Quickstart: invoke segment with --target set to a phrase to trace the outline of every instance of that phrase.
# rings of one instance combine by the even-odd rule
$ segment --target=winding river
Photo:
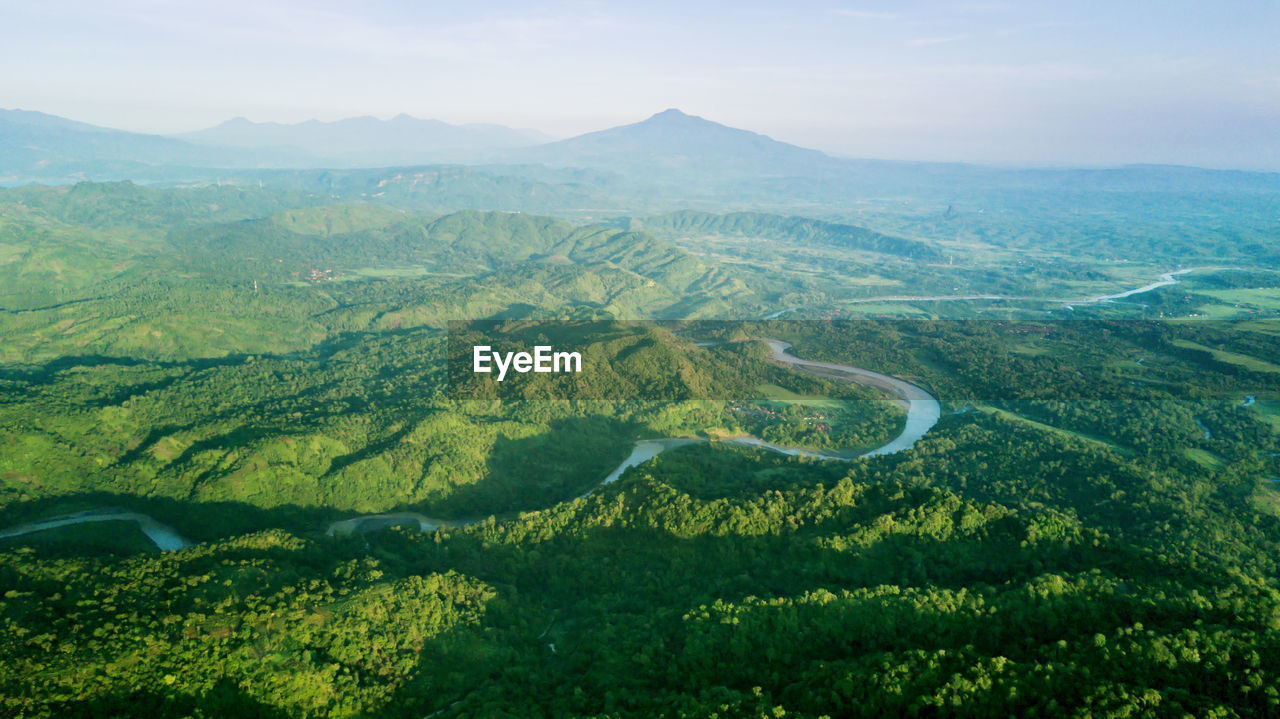
[[[848,365],[802,359],[790,353],[791,344],[777,339],[763,339],[771,349],[770,359],[797,369],[830,378],[877,387],[893,396],[907,410],[907,418],[902,431],[890,442],[855,457],[825,451],[804,449],[774,444],[749,435],[721,440],[726,443],[760,448],[792,456],[801,456],[834,461],[843,461],[894,453],[910,448],[940,420],[941,406],[937,399],[924,389],[895,377]],[[416,523],[420,531],[432,531],[445,526],[458,527],[478,523],[483,518],[471,518],[447,520],[410,512],[360,516],[332,523],[325,533],[331,536],[371,531],[393,524],[412,525]],[[629,455],[598,484],[579,496],[585,498],[604,486],[616,481],[629,469],[644,463],[669,449],[712,440],[692,437],[672,437],[637,441]],[[700,347],[712,343],[694,343]]]
[[[790,353],[791,344],[777,339],[763,339],[770,347],[772,360],[810,373],[876,387],[892,395],[908,411],[903,431],[888,443],[858,456],[869,457],[894,453],[910,448],[939,421],[941,413],[940,402],[924,389],[894,377],[847,365],[802,359]],[[146,515],[117,508],[102,508],[32,522],[0,530],[0,540],[73,524],[107,521],[134,521],[160,550],[169,551],[186,548],[191,544],[171,528]],[[1197,271],[1241,271],[1270,268],[1194,267],[1161,273],[1159,280],[1130,290],[1082,298],[1046,298],[994,295],[895,296],[844,300],[838,304],[855,304],[885,302],[1012,300],[1073,304],[1094,304],[1123,299],[1177,283],[1180,276]],[[415,525],[424,532],[447,526],[465,526],[481,521],[477,518],[446,520],[409,511],[359,516],[331,523],[327,528],[328,536],[370,531],[392,525]],[[639,465],[672,448],[710,440],[699,438],[676,437],[637,441],[628,457],[596,486],[581,496],[587,496],[601,487],[618,480],[627,469]],[[829,452],[782,446],[749,436],[721,440],[727,443],[756,447],[789,455],[837,461],[850,461],[857,458]],[[774,319],[809,306],[803,305],[786,308],[767,315],[762,319]],[[1252,404],[1253,397],[1247,397],[1245,404]]]
[[[99,508],[57,517],[49,518],[8,528],[0,532],[0,539],[24,535],[73,524],[110,521],[135,521],[141,530],[161,551],[172,551],[186,548],[191,544],[170,527],[161,523],[147,515],[118,508]]]
[[[799,370],[835,379],[877,387],[895,397],[895,401],[907,410],[907,419],[899,435],[884,445],[863,453],[860,458],[894,453],[911,447],[937,423],[941,415],[940,402],[924,389],[895,377],[848,365],[801,359],[790,353],[791,344],[777,339],[763,339],[771,349],[771,359]],[[35,521],[0,531],[0,539],[24,535],[73,524],[104,521],[134,521],[160,550],[169,551],[186,548],[191,544],[171,528],[146,515],[116,508],[104,508]],[[353,517],[331,523],[325,530],[329,536],[368,532],[394,525],[415,525],[423,533],[443,527],[467,526],[479,522],[483,518],[441,519],[413,512],[392,512]],[[670,449],[711,440],[689,437],[637,440],[631,453],[597,485],[580,496],[586,497],[603,486],[618,480],[626,470],[643,463]],[[756,447],[789,455],[836,461],[851,461],[856,458],[835,453],[782,446],[749,436],[725,439],[725,443]]]
[[[949,302],[960,301],[1032,301],[1066,305],[1064,306],[1095,304],[1114,301],[1149,292],[1179,282],[1178,277],[1189,273],[1201,271],[1275,271],[1271,268],[1253,267],[1194,267],[1170,271],[1160,274],[1158,281],[1132,289],[1110,294],[1073,298],[1055,298],[1003,295],[937,295],[915,296],[888,296],[842,300],[821,304],[793,306],[765,315],[762,319],[769,320],[810,307],[820,307],[835,304],[862,304],[943,301]]]
[[[894,453],[910,448],[937,423],[941,415],[941,404],[926,390],[897,378],[853,366],[802,359],[790,353],[791,344],[780,340],[764,338],[771,350],[771,360],[826,377],[877,387],[894,396],[899,404],[907,410],[907,417],[903,430],[891,442],[854,457],[832,451],[812,450],[775,444],[750,436],[729,438],[721,441],[731,444],[760,448],[792,456],[800,456],[828,460],[843,461]],[[694,443],[711,441],[706,439],[682,437],[637,441],[629,456],[598,485],[581,496],[587,496],[600,487],[617,480],[627,469],[640,464],[669,449]],[[703,346],[709,343],[694,343]]]

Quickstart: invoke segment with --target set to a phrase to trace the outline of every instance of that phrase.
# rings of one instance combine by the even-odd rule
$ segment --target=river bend
[[[910,448],[938,422],[941,414],[939,402],[926,390],[898,378],[849,365],[802,359],[790,353],[790,343],[774,339],[763,339],[771,349],[770,359],[799,370],[850,382],[876,387],[890,394],[908,413],[903,430],[890,442],[863,453],[860,458],[894,453]],[[117,508],[102,508],[32,522],[0,530],[0,539],[24,535],[73,524],[106,521],[136,521],[143,533],[161,550],[169,551],[187,548],[191,544],[171,528],[146,515]],[[447,526],[464,526],[480,522],[481,518],[439,519],[413,512],[392,512],[353,517],[331,523],[325,530],[329,536],[371,531],[393,525],[415,525],[423,533]],[[627,469],[642,464],[668,449],[710,440],[688,437],[638,440],[627,458],[582,497],[619,479]],[[723,440],[727,443],[760,448],[789,455],[836,461],[850,461],[857,458],[829,452],[776,445],[750,435]]]

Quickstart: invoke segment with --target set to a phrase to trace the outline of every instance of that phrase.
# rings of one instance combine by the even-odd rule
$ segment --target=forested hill
[[[624,318],[750,316],[768,304],[732,270],[647,233],[512,212],[465,211],[429,216],[376,204],[327,204],[328,196],[266,188],[153,189],[127,183],[85,184],[70,187],[0,190],[0,326],[13,340],[0,349],[0,362],[41,362],[92,345],[98,354],[176,360],[229,354],[298,351],[345,332],[444,326],[449,320],[520,316],[590,316]]]
[[[967,275],[893,251],[892,237],[853,233],[845,246],[829,224],[769,216],[672,216],[650,228],[591,225],[510,212],[413,213],[408,207],[268,188],[163,189],[91,184],[0,192],[0,447],[0,531],[110,506],[147,514],[195,544],[161,554],[133,522],[103,520],[0,537],[0,716],[391,717],[1280,716],[1280,401],[1279,332],[1261,311],[1276,297],[1269,271],[1186,279],[1142,298],[1174,322],[945,319],[682,324],[681,335],[650,327],[604,340],[610,367],[549,402],[551,378],[526,381],[517,401],[451,393],[442,326],[458,318],[485,318],[522,331],[517,344],[556,334],[526,319],[761,316],[781,306],[841,298],[852,286],[883,293],[947,291]],[[769,363],[762,343],[727,342],[696,350],[690,339],[784,338],[797,356],[893,373],[938,395],[944,416],[905,451],[834,463],[709,440],[676,447],[600,486],[643,440],[744,434],[816,449],[881,447],[899,431],[901,411],[824,380]],[[447,525],[429,534],[382,516],[350,536],[328,536],[331,521],[386,511],[418,511]],[[1205,308],[1254,307],[1237,322],[1187,322],[1188,288],[1208,293]],[[1083,264],[996,274],[988,282],[1088,279]],[[725,398],[698,402],[611,401],[604,389],[640,396]],[[1125,288],[1154,279],[1120,267]]]
[[[438,217],[420,216],[363,206],[330,206],[290,211],[248,221],[201,227],[171,236],[170,244],[175,254],[196,249],[225,259],[261,265],[262,271],[275,275],[295,269],[299,263],[350,270],[367,266],[417,265],[457,274],[469,274],[492,270],[507,263],[535,260],[565,263],[605,263],[662,279],[674,274],[675,268],[692,261],[694,273],[712,271],[684,251],[646,234],[591,226],[580,228],[550,217],[514,213],[463,211]],[[661,255],[659,264],[645,261]]]
[[[635,185],[603,172],[507,166],[473,167],[454,165],[422,166],[363,169],[324,169],[272,170],[236,173],[231,176],[242,185],[264,185],[282,190],[321,193],[332,198],[386,204],[414,211],[440,212],[473,208],[527,212],[579,214],[585,209],[646,206],[647,202],[638,198]],[[627,195],[627,200],[618,200],[617,195]]]
[[[0,190],[0,219],[28,221],[35,224],[54,223],[89,225],[96,229],[111,227],[166,229],[181,225],[195,225],[258,218],[288,209],[312,206],[334,202],[330,195],[298,190],[266,190],[256,187],[213,184],[181,189],[158,189],[122,181],[118,182],[83,182],[70,185],[45,185],[35,184]]]
[[[359,206],[336,206],[291,211],[256,220],[193,229],[171,237],[169,244],[176,256],[186,257],[189,272],[211,269],[227,278],[297,280],[301,268],[317,268],[326,276],[348,276],[369,268],[419,268],[422,272],[455,277],[513,270],[515,265],[578,267],[599,275],[620,276],[633,280],[647,294],[661,293],[672,301],[708,296],[726,299],[747,297],[751,294],[745,284],[720,267],[649,234],[599,226],[578,227],[553,218],[515,213],[466,211],[430,218]]]
[[[91,125],[40,112],[0,109],[0,182],[19,178],[81,176],[117,165],[127,166],[139,174],[145,174],[149,165],[178,165],[212,167],[252,167],[297,163],[299,153],[274,148],[256,152],[231,148],[209,148],[167,137],[129,132]]]
[[[778,215],[754,212],[739,212],[720,215],[695,211],[680,211],[661,215],[629,220],[629,225],[664,235],[671,234],[710,234],[771,239],[810,245],[822,245],[851,250],[858,250],[902,256],[920,260],[935,261],[943,259],[942,253],[935,247],[923,242],[885,234],[855,225],[834,223],[803,217]]]

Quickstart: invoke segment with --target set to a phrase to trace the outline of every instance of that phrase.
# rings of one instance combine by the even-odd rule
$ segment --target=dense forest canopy
[[[19,716],[840,716],[951,715],[1264,716],[1280,713],[1280,266],[1268,245],[1270,191],[1246,192],[1234,223],[1184,236],[1166,229],[1206,208],[1188,195],[1161,205],[1164,190],[1134,176],[1099,178],[1104,197],[1072,198],[1052,174],[1021,177],[1025,194],[979,184],[991,204],[827,206],[811,215],[763,201],[670,213],[661,196],[614,212],[585,212],[642,185],[601,171],[529,168],[259,173],[266,181],[173,188],[102,182],[0,189],[0,714]],[[608,360],[569,390],[533,376],[504,397],[450,393],[447,361],[457,320],[486,320],[513,329],[513,341],[586,342]],[[903,402],[875,388],[773,362],[763,337],[789,342],[794,356],[894,375],[938,398],[942,418],[902,452],[860,458],[903,431]],[[670,447],[603,484],[636,449],[663,439]],[[726,441],[746,435],[811,453],[790,455]],[[1055,187],[1090,213],[1039,204]],[[180,534],[184,548],[162,552],[147,530]],[[329,532],[335,522],[366,515],[356,532]],[[802,178],[769,180],[804,195]],[[584,326],[607,326],[608,336],[572,334]],[[1209,257],[1198,272],[1160,277]]]

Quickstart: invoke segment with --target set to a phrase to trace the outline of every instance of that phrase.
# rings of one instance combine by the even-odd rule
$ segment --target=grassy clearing
[[[1025,356],[1053,356],[1056,354],[1052,348],[1044,346],[1036,342],[1029,342],[1012,345],[1007,351]]]
[[[1275,336],[1280,336],[1280,322],[1273,320],[1264,319],[1260,320],[1249,321],[1240,323],[1237,327],[1240,331],[1245,331],[1258,333]]]
[[[869,315],[897,317],[930,317],[931,313],[912,304],[904,302],[882,302],[880,303],[867,303],[843,304],[839,307],[852,315]]]
[[[1209,296],[1226,303],[1266,310],[1280,310],[1280,288],[1248,288],[1244,289],[1197,290],[1196,294]]]
[[[1124,456],[1132,456],[1132,450],[1110,440],[1047,424],[1014,412],[981,403],[973,403],[974,407],[980,411],[1027,424],[1040,429],[1095,444],[1103,445]]]
[[[1259,399],[1249,407],[1259,414],[1262,419],[1272,425],[1273,428],[1280,432],[1280,400],[1265,400]]]
[[[372,278],[409,279],[427,277],[460,278],[470,276],[464,273],[434,271],[428,267],[420,266],[409,266],[405,267],[362,267],[347,271],[350,276],[344,277],[339,281],[355,281]]]
[[[1184,339],[1175,339],[1172,344],[1181,348],[1202,350],[1210,353],[1217,361],[1242,367],[1252,371],[1263,372],[1280,373],[1280,366],[1257,358],[1252,356],[1216,349]]]
[[[1249,496],[1249,504],[1259,512],[1280,518],[1280,483],[1269,482],[1264,480],[1258,483]]]
[[[1225,462],[1216,455],[1203,449],[1193,448],[1187,448],[1183,450],[1185,456],[1206,469],[1212,471],[1216,471],[1225,467]]]
[[[1249,315],[1252,311],[1246,308],[1237,308],[1227,304],[1211,303],[1213,304],[1201,304],[1196,306],[1193,311],[1189,311],[1186,316],[1199,320],[1223,320],[1241,318]]]
[[[814,395],[801,395],[778,385],[769,383],[758,385],[756,389],[761,394],[759,399],[792,403],[802,403],[807,405],[831,407],[839,407],[845,405],[845,401]]]

